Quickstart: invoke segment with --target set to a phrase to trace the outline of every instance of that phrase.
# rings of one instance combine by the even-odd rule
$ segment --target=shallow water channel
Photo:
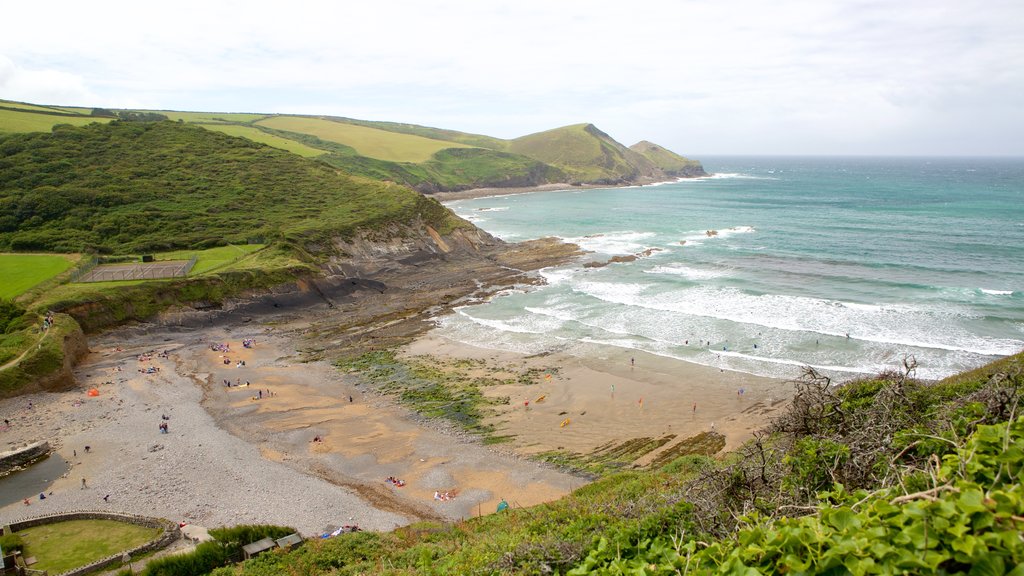
[[[68,462],[56,453],[51,453],[49,456],[32,464],[25,469],[0,477],[0,506],[5,506],[9,504],[21,501],[26,498],[33,500],[38,499],[39,493],[45,492],[52,483],[69,469]]]

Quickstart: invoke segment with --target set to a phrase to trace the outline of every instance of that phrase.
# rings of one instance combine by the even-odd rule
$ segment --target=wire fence
[[[69,282],[73,283],[81,281],[80,279],[86,275],[99,264],[99,260],[96,255],[92,255],[87,259],[80,262],[70,277]]]
[[[88,271],[72,281],[79,282],[98,282],[171,278],[187,276],[195,265],[198,257],[194,255],[187,261],[173,261],[145,263],[102,265],[94,265]]]

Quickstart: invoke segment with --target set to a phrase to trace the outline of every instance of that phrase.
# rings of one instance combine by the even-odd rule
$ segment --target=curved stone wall
[[[9,524],[9,528],[14,532],[37,526],[73,520],[87,520],[102,519],[111,520],[153,528],[162,528],[161,535],[147,543],[61,574],[60,576],[77,576],[86,574],[121,563],[122,556],[126,552],[134,557],[142,553],[164,548],[181,537],[180,529],[177,524],[168,520],[135,515],[96,511],[79,511],[67,513],[40,516],[26,519]]]
[[[50,447],[47,441],[42,441],[8,452],[0,453],[0,476],[3,476],[42,457],[50,453]]]

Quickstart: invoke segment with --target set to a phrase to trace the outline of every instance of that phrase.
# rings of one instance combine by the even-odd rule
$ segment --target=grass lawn
[[[204,128],[225,133],[232,136],[240,137],[281,149],[306,157],[315,157],[326,153],[326,151],[308,146],[299,142],[264,132],[254,127],[231,124],[201,124]]]
[[[59,124],[71,124],[79,126],[96,122],[109,122],[110,118],[100,118],[85,116],[80,117],[66,116],[60,116],[42,113],[35,113],[31,111],[0,110],[0,133],[50,132],[53,126]]]
[[[442,141],[409,134],[404,134],[351,124],[307,117],[279,116],[261,120],[255,124],[276,129],[313,135],[323,140],[340,143],[352,147],[361,155],[387,161],[420,163],[428,160],[432,155],[440,150],[451,148],[465,148],[470,146],[453,142]]]
[[[263,248],[264,244],[247,244],[243,245],[230,245],[199,251],[179,251],[154,254],[156,260],[188,260],[195,254],[197,258],[196,264],[190,272],[189,276],[200,274],[221,267]]]
[[[71,267],[72,261],[67,257],[60,255],[0,254],[0,277],[3,281],[0,285],[0,298],[12,299],[38,284],[61,273]]]
[[[35,527],[18,532],[25,543],[25,556],[36,556],[38,563],[32,567],[38,570],[45,570],[52,574],[58,574],[92,562],[139,546],[157,537],[162,531],[158,528],[148,528],[110,520],[74,520]]]

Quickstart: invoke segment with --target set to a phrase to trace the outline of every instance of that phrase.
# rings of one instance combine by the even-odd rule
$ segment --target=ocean
[[[900,367],[908,356],[916,359],[918,378],[937,379],[1024,350],[1024,159],[947,158],[701,157],[710,177],[640,187],[539,192],[448,202],[452,210],[495,236],[512,242],[554,235],[592,252],[580,262],[543,270],[547,285],[506,291],[481,304],[464,306],[437,320],[437,331],[450,339],[490,348],[531,353],[558,351],[584,357],[609,357],[641,351],[715,367],[789,379],[809,365],[841,380]],[[603,263],[615,256],[637,259],[588,268],[584,262]]]

